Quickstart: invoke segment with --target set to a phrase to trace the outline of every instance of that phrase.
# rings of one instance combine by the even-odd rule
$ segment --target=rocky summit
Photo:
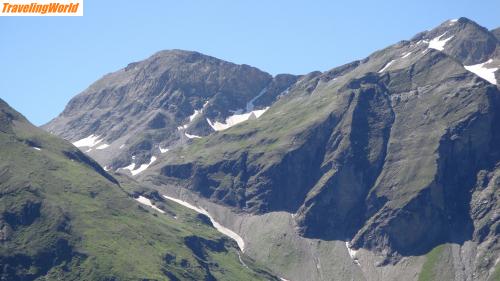
[[[299,76],[284,74],[274,76],[248,65],[237,65],[194,52],[176,50],[164,51],[105,76],[71,100],[63,112],[42,128],[72,142],[116,177],[135,181],[162,194],[174,194],[203,207],[242,236],[247,245],[245,253],[290,280],[499,280],[500,276],[500,205],[500,48],[499,29],[489,30],[466,18],[447,21],[435,28],[375,52],[366,58],[323,72],[314,72]]]

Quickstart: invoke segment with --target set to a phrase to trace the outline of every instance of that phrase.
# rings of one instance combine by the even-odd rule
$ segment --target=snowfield
[[[132,175],[134,176],[146,170],[157,158],[154,156],[152,156],[149,163],[147,164],[143,164],[138,168],[134,170],[131,171]]]
[[[352,249],[350,244],[351,243],[347,241],[346,240],[345,245],[348,251],[348,253],[351,258],[355,264],[360,265],[360,264],[356,256],[357,252],[357,250]]]
[[[441,39],[446,33],[446,32],[441,35],[432,39],[428,44],[428,48],[433,49],[440,51],[443,51],[446,44],[446,43],[454,37],[454,35],[442,40]]]
[[[96,148],[97,150],[101,150],[106,148],[109,147],[109,144],[103,144],[101,145]]]
[[[411,55],[412,53],[413,52],[408,52],[404,54],[401,58],[403,59]]]
[[[93,134],[91,134],[91,135],[87,137],[74,142],[73,143],[74,146],[79,147],[88,147],[92,148],[93,147],[102,141],[102,139],[98,139],[101,137]]]
[[[153,162],[157,160],[158,159],[154,156],[152,156],[149,163],[145,164],[142,164],[140,167],[136,168],[136,164],[134,163],[132,163],[128,166],[120,168],[118,169],[128,170],[130,171],[133,176],[134,176],[146,170]],[[131,158],[134,159],[135,157]]]
[[[144,205],[148,206],[161,213],[164,214],[165,212],[154,205],[152,204],[151,200],[145,197],[141,196],[137,197],[139,198],[135,198],[135,200]]]
[[[187,138],[191,139],[198,138],[202,138],[200,136],[188,134],[186,131],[184,134]]]
[[[246,113],[240,114],[235,114],[226,118],[225,122],[223,123],[216,121],[214,124],[210,119],[206,119],[209,125],[216,131],[222,131],[245,121],[253,119],[258,119],[261,115],[265,113],[269,107],[264,108],[266,109],[257,110]]]
[[[381,73],[385,71],[390,65],[394,63],[395,60],[392,60],[386,64],[383,68],[378,71],[378,73]]]
[[[491,58],[490,60],[486,61],[486,62],[474,65],[466,66],[464,66],[466,70],[467,70],[486,80],[490,83],[496,85],[497,85],[496,77],[495,76],[495,72],[499,69],[497,68],[488,68],[484,66],[492,62]]]
[[[188,128],[196,117],[201,114],[208,104],[208,101],[206,101],[203,106],[203,107],[197,110],[195,108],[193,115],[192,113],[189,117],[189,122],[183,125],[177,127],[177,128],[179,131],[184,129],[184,130]]]
[[[196,212],[205,215],[209,218],[213,225],[218,231],[236,241],[241,251],[244,252],[245,246],[244,240],[238,234],[231,230],[223,226],[216,221],[214,219],[205,209],[201,208],[200,208],[189,203],[166,195],[161,195],[165,198],[181,205],[195,211]]]

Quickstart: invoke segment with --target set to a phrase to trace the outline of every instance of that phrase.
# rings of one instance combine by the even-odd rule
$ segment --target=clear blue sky
[[[143,59],[160,50],[173,48],[194,50],[236,63],[244,63],[255,66],[272,74],[285,73],[301,74],[316,70],[325,70],[366,56],[376,50],[403,39],[408,39],[418,32],[431,28],[448,19],[465,16],[490,29],[500,26],[500,0],[494,0],[372,1],[335,1],[249,0],[245,1],[229,0],[193,1],[187,0],[139,1],[117,0],[85,0],[84,16],[63,18],[51,17],[0,17],[0,64],[0,96],[37,125],[45,123],[60,113],[70,98],[82,91],[95,80],[132,62]]]

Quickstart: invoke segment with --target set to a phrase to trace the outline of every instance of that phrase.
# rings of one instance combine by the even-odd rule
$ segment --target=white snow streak
[[[387,69],[390,65],[394,63],[395,60],[392,60],[386,64],[383,68],[378,71],[378,73],[381,73]]]
[[[216,121],[214,124],[210,119],[206,119],[209,125],[216,131],[220,131],[225,130],[235,125],[251,119],[256,119],[260,117],[269,107],[259,110],[254,110],[254,102],[263,95],[267,92],[267,88],[265,88],[260,91],[258,95],[251,99],[246,105],[246,111],[244,114],[242,109],[234,111],[229,110],[234,114],[226,118],[226,119],[223,123]]]
[[[152,204],[151,200],[145,197],[141,196],[137,197],[139,198],[135,198],[135,200],[142,204],[146,205],[163,214],[165,213],[165,212],[154,205]]]
[[[34,149],[40,151],[41,149],[41,148],[33,146],[31,147]]]
[[[346,241],[345,244],[346,247],[348,251],[348,253],[351,258],[355,264],[360,265],[360,264],[356,256],[356,255],[358,251],[351,248],[350,242]]]
[[[241,251],[244,252],[245,243],[241,236],[238,235],[238,234],[231,230],[223,226],[213,219],[213,218],[205,209],[194,206],[187,202],[169,196],[163,195],[163,197],[169,200],[173,201],[194,211],[205,215],[208,217],[216,229],[223,234],[231,238],[236,241]]]
[[[200,136],[188,134],[186,131],[185,133],[184,133],[186,137],[190,139],[197,138],[202,138]]]
[[[103,144],[101,145],[96,148],[97,150],[101,150],[106,148],[109,147],[109,144]]]
[[[131,171],[132,175],[134,176],[146,170],[156,159],[156,157],[154,156],[152,156],[149,163],[147,164],[143,164],[138,168],[134,170]]]
[[[131,171],[135,169],[135,163],[131,163],[130,165],[125,167],[119,168],[120,169],[128,170]]]
[[[488,68],[483,65],[489,64],[493,61],[491,59],[486,62],[474,65],[466,66],[464,66],[466,70],[467,70],[486,80],[490,83],[496,85],[497,83],[495,75],[495,72],[499,69],[497,68]]]
[[[132,163],[128,166],[120,168],[118,169],[128,170],[130,171],[133,176],[134,176],[146,170],[157,158],[154,156],[152,156],[149,163],[145,164],[143,164],[137,168],[135,163]],[[132,157],[133,160],[136,157]]]
[[[208,101],[206,101],[203,106],[203,107],[197,110],[195,108],[193,115],[192,113],[189,117],[189,122],[183,125],[177,127],[178,130],[187,129],[195,118],[202,113],[205,108],[208,104]]]
[[[248,267],[244,262],[241,257],[241,255],[238,251],[238,257],[240,262],[244,267],[248,268]]]
[[[432,39],[429,43],[428,48],[435,49],[439,51],[443,51],[444,49],[445,44],[455,36],[453,35],[445,39],[441,40],[441,36],[442,38],[446,33],[446,32],[441,35]]]
[[[169,151],[169,149],[167,148],[161,148],[161,146],[159,146],[160,153],[162,153],[162,154]]]
[[[220,131],[225,130],[233,126],[248,120],[255,119],[257,119],[270,107],[266,107],[266,108],[245,113],[241,114],[235,114],[226,118],[225,122],[223,123],[217,121],[213,124],[208,118],[206,119],[209,125],[216,131]]]
[[[93,147],[102,141],[102,139],[98,139],[101,137],[93,134],[91,134],[91,135],[87,137],[77,141],[73,142],[73,146],[74,145],[77,147]]]
[[[123,149],[125,145],[126,144],[121,144],[123,145],[120,145],[119,149]]]
[[[402,55],[404,56],[400,57],[403,59],[407,57],[412,54],[412,52],[408,52]]]

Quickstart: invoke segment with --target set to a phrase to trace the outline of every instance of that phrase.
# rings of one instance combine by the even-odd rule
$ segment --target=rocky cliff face
[[[462,243],[470,240],[479,241],[474,212],[476,206],[471,197],[479,175],[493,169],[500,162],[500,93],[496,85],[478,76],[466,67],[489,61],[486,70],[498,65],[498,41],[489,31],[466,19],[444,23],[435,29],[377,52],[363,60],[322,73],[315,73],[305,76],[292,86],[287,97],[274,104],[257,122],[249,122],[202,140],[160,159],[148,178],[153,182],[187,181],[190,188],[213,200],[250,212],[288,211],[294,213],[296,221],[304,236],[332,240],[349,240],[355,248],[366,248],[385,255],[387,263],[397,261],[400,257],[424,254],[437,245],[447,242]],[[485,234],[495,230],[488,226]],[[162,176],[154,176],[157,170]]]
[[[490,31],[465,18],[445,22],[434,29],[376,52],[364,59],[324,72],[313,72],[303,76],[279,75],[274,78],[255,69],[239,74],[245,67],[219,62],[218,66],[181,62],[174,69],[188,69],[182,78],[151,81],[165,81],[162,87],[142,88],[146,80],[136,82],[143,91],[118,91],[119,86],[101,93],[115,84],[106,77],[73,100],[63,114],[44,127],[73,140],[92,134],[101,136],[121,126],[120,138],[105,140],[113,146],[125,145],[126,153],[110,149],[108,155],[94,157],[115,169],[129,164],[133,156],[148,164],[138,179],[156,185],[172,185],[183,186],[217,203],[230,206],[237,212],[263,213],[282,211],[291,212],[301,234],[313,239],[349,241],[351,249],[367,249],[385,258],[381,265],[399,262],[404,257],[424,254],[442,243],[464,244],[468,240],[479,245],[476,253],[467,253],[471,261],[470,273],[482,280],[492,279],[498,258],[498,189],[497,172],[500,160],[500,92],[498,88],[500,61],[498,30]],[[78,108],[89,106],[89,112],[100,112],[100,100],[111,96],[132,102],[148,97],[137,110],[137,116],[147,115],[156,128],[128,130],[132,112],[123,110],[122,119],[113,119],[99,132],[102,121],[117,115],[116,105],[103,108],[100,115],[84,117]],[[202,95],[188,93],[194,80],[186,77],[197,76],[204,69],[208,69],[200,84],[228,85],[228,91],[211,90]],[[139,73],[158,60],[161,77],[170,77],[170,60],[164,61],[167,52],[130,67]],[[151,102],[160,99],[168,100],[169,109],[159,109],[166,118],[151,115]],[[220,64],[233,69],[218,82],[208,83],[211,73],[221,73]],[[256,112],[237,125],[228,127],[233,117],[269,107],[263,114]],[[164,154],[153,151],[158,144],[172,149]],[[200,135],[186,144],[181,140],[194,134]],[[189,117],[197,108],[201,111],[189,122]],[[125,75],[126,69],[110,76]],[[187,96],[196,101],[186,103]],[[126,79],[128,87],[135,85]],[[96,101],[87,100],[91,95]]]

